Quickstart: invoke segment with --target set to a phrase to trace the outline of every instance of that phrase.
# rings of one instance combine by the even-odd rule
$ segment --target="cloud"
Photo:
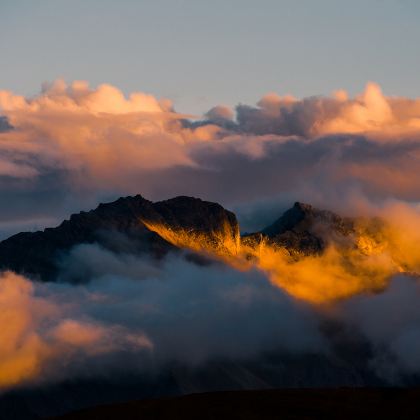
[[[41,95],[33,99],[29,99],[12,93],[8,91],[2,91],[0,95],[0,101],[1,107],[5,112],[10,114],[15,121],[19,121],[19,111],[25,111],[30,113],[45,112],[84,112],[92,114],[106,113],[113,114],[124,114],[136,112],[150,112],[160,113],[165,111],[169,111],[172,105],[169,101],[159,101],[153,96],[138,92],[132,93],[128,99],[125,98],[121,91],[109,84],[102,84],[96,89],[90,89],[88,83],[84,81],[75,81],[69,86],[62,80],[58,80],[52,83],[46,83],[43,85]]]
[[[420,311],[418,305],[418,300],[420,296],[420,285],[419,278],[395,277],[387,289],[382,293],[370,296],[361,296],[355,297],[344,304],[344,317],[355,325],[373,345],[374,351],[374,357],[371,362],[377,372],[391,382],[398,383],[401,379],[401,374],[420,374],[420,358],[417,350],[420,344]]]
[[[420,100],[414,100],[403,98],[386,97],[382,92],[380,87],[374,83],[368,83],[364,92],[354,98],[349,98],[346,92],[342,90],[335,92],[332,97],[312,97],[299,100],[289,96],[282,97],[275,94],[269,94],[263,97],[258,103],[258,108],[240,104],[237,108],[238,129],[244,132],[263,135],[264,134],[295,135],[307,138],[330,134],[377,133],[381,136],[394,135],[406,132],[418,131],[420,127],[419,113],[420,109]]]
[[[0,210],[0,223],[8,233],[12,229],[6,226],[43,226],[46,220],[60,220],[71,212],[92,207],[100,200],[115,198],[122,195],[141,193],[152,199],[161,199],[176,195],[193,195],[239,208],[263,202],[277,203],[279,208],[298,200],[355,213],[360,209],[360,203],[379,205],[390,199],[413,202],[420,199],[417,172],[420,156],[420,100],[385,96],[377,85],[370,83],[362,94],[350,99],[344,91],[339,91],[328,97],[313,97],[301,99],[272,93],[263,97],[256,106],[238,105],[235,114],[226,106],[215,106],[201,119],[195,119],[176,111],[169,101],[138,92],[125,96],[115,87],[106,84],[91,89],[86,82],[74,82],[68,85],[61,80],[45,85],[39,95],[28,98],[5,91],[0,92],[1,126],[9,128],[0,130],[0,191],[10,205]]]
[[[170,105],[165,101],[160,102],[152,96],[134,92],[127,100],[118,89],[109,85],[102,85],[92,91],[85,82],[74,82],[70,87],[59,81],[51,85],[45,86],[43,92],[37,98],[29,99],[6,92],[0,92],[0,107],[15,128],[1,139],[1,150],[17,163],[36,166],[39,172],[57,168],[72,171],[81,174],[85,173],[96,179],[103,178],[111,180],[117,170],[129,172],[131,167],[136,166],[157,168],[177,164],[187,164],[188,160],[178,145],[179,139],[171,135],[170,126],[179,116],[171,112]],[[158,152],[163,145],[170,154],[169,158]],[[111,170],[114,174],[108,175]]]
[[[239,271],[221,264],[202,266],[189,262],[181,256],[171,255],[160,262],[113,254],[95,245],[83,245],[75,248],[67,257],[67,264],[79,268],[90,281],[78,285],[33,283],[21,276],[8,272],[0,277],[0,322],[7,327],[0,332],[0,389],[4,390],[29,384],[34,385],[54,382],[72,378],[76,379],[128,372],[139,375],[157,374],[174,363],[198,369],[213,360],[256,361],[269,352],[305,359],[305,355],[318,355],[331,361],[332,365],[343,356],[340,349],[348,340],[370,346],[362,361],[357,354],[349,356],[352,363],[361,363],[376,372],[388,384],[402,383],[420,370],[420,362],[415,350],[418,346],[420,314],[417,303],[420,291],[418,279],[395,276],[390,286],[380,293],[367,293],[330,304],[313,305],[293,298],[282,289],[271,284],[263,273],[255,270]],[[338,336],[331,335],[326,326],[333,322],[342,333]]]
[[[115,317],[123,321],[125,326],[140,327],[154,344],[153,354],[156,361],[161,363],[171,360],[196,365],[218,357],[246,358],[257,355],[261,352],[279,348],[300,353],[322,349],[323,344],[315,323],[311,318],[309,307],[302,302],[298,302],[271,284],[263,274],[256,271],[241,272],[227,266],[216,264],[208,266],[197,265],[172,254],[160,264],[142,259],[131,258],[131,264],[125,265],[117,263],[118,259],[128,257],[116,256],[112,259],[109,252],[94,245],[83,245],[68,256],[70,263],[77,267],[86,265],[88,260],[94,271],[91,281],[84,286],[89,293],[101,297],[92,302],[87,309],[91,317]],[[106,309],[112,304],[112,313]],[[85,258],[88,251],[92,257]]]
[[[0,391],[22,385],[53,382],[74,377],[79,378],[87,375],[100,377],[104,372],[136,371],[140,375],[154,366],[157,374],[166,364],[175,362],[190,366],[200,366],[211,360],[220,358],[240,360],[259,356],[261,352],[281,349],[286,352],[301,354],[324,351],[324,342],[317,329],[317,323],[306,304],[297,302],[279,289],[272,286],[262,274],[255,271],[243,273],[226,266],[216,265],[208,267],[198,266],[179,257],[171,256],[158,266],[156,262],[132,258],[129,267],[123,264],[127,256],[117,256],[94,245],[85,245],[68,255],[68,262],[76,268],[90,263],[89,282],[81,285],[33,283],[23,277],[10,272],[3,273],[0,279],[0,322],[5,326],[0,333]]]
[[[2,326],[0,334],[0,391],[16,386],[34,381],[47,381],[59,377],[67,377],[70,373],[69,365],[73,361],[85,360],[89,357],[97,357],[101,355],[132,348],[136,350],[152,348],[152,343],[141,333],[128,332],[124,328],[91,320],[76,312],[70,302],[63,302],[52,296],[47,288],[34,284],[23,277],[10,272],[4,272],[0,278],[0,322]]]
[[[12,130],[13,128],[9,123],[6,117],[0,116],[0,132],[6,132]]]

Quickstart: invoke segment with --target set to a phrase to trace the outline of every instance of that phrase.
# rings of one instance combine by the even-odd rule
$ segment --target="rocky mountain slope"
[[[263,242],[277,249],[282,248],[295,258],[303,256],[320,254],[331,241],[353,247],[358,247],[357,240],[359,234],[355,219],[345,218],[329,211],[319,210],[307,204],[297,202],[271,225],[258,232],[240,236],[238,222],[235,215],[218,204],[205,201],[195,198],[182,196],[167,200],[153,203],[139,195],[121,198],[113,202],[99,205],[96,209],[74,215],[55,228],[48,228],[43,231],[20,233],[0,242],[0,268],[13,270],[36,279],[47,281],[54,280],[58,274],[60,260],[73,247],[79,244],[96,243],[117,253],[144,254],[159,258],[171,251],[185,249],[215,257],[230,258],[239,254],[242,247],[254,251]],[[373,243],[375,234],[369,234]]]
[[[238,223],[234,214],[226,210],[220,205],[188,197],[179,197],[155,203],[147,200],[139,195],[132,197],[121,198],[112,203],[100,204],[95,210],[75,214],[55,228],[48,228],[43,231],[20,233],[0,242],[0,268],[13,270],[39,280],[54,280],[57,274],[60,258],[75,245],[85,243],[96,243],[115,252],[123,252],[135,254],[147,254],[158,258],[178,247],[154,231],[158,228],[164,228],[165,232],[181,231],[190,236],[199,234],[207,239],[206,247],[210,250],[222,246],[227,236],[234,242],[239,233]]]
[[[238,222],[235,215],[218,204],[189,197],[179,197],[154,203],[139,195],[119,199],[114,202],[100,205],[94,210],[73,215],[59,226],[42,231],[16,234],[0,243],[0,267],[26,274],[32,278],[47,281],[56,280],[62,257],[78,244],[95,243],[116,253],[153,256],[158,259],[170,252],[187,249],[189,253],[204,254],[223,261],[243,264],[258,259],[259,248],[267,247],[276,254],[287,254],[288,270],[292,268],[294,263],[308,257],[325,255],[331,243],[365,256],[381,241],[381,221],[345,218],[326,210],[319,210],[307,204],[296,203],[269,226],[257,232],[240,236]],[[371,365],[372,351],[368,343],[354,333],[338,326],[322,324],[323,333],[329,340],[334,358],[315,354],[291,355],[276,351],[245,360],[211,360],[202,366],[193,368],[175,363],[167,366],[155,377],[136,376],[99,380],[71,381],[57,385],[11,391],[0,396],[0,419],[36,419],[56,415],[94,405],[138,399],[220,390],[282,388],[287,387],[384,386],[389,383],[378,375]],[[419,377],[401,378],[401,383],[408,386],[420,384]],[[357,260],[344,263],[346,269],[350,265]],[[274,260],[275,267],[284,260]],[[257,268],[265,269],[264,265],[256,263]]]
[[[243,237],[243,242],[251,247],[255,247],[263,241],[277,248],[284,248],[293,256],[315,255],[321,253],[331,240],[339,240],[345,238],[351,240],[356,233],[356,220],[349,218],[340,216],[332,212],[325,210],[319,210],[308,204],[296,202],[293,207],[286,211],[279,219],[259,232],[248,234]]]

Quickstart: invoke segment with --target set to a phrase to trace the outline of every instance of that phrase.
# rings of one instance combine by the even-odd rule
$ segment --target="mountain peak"
[[[293,208],[299,210],[303,212],[310,212],[314,210],[314,207],[311,205],[306,203],[300,202],[299,203],[298,201],[294,203]]]
[[[271,225],[259,232],[240,238],[239,225],[235,215],[217,203],[205,201],[196,197],[180,196],[157,202],[152,202],[139,195],[120,198],[111,203],[102,203],[94,210],[74,214],[55,228],[48,228],[43,231],[20,233],[0,242],[0,269],[10,269],[43,280],[56,280],[63,260],[73,247],[82,244],[97,244],[116,253],[126,253],[136,255],[146,255],[159,258],[174,250],[182,249],[228,259],[241,253],[241,244],[257,246],[263,238],[275,247],[283,247],[292,255],[313,255],[322,252],[332,235],[346,236],[354,231],[354,220],[343,218],[332,212],[318,209],[306,203],[297,202]]]
[[[180,247],[184,243],[176,241],[178,232],[194,241],[204,236],[208,239],[206,246],[211,250],[222,248],[225,241],[235,243],[239,240],[239,227],[235,215],[216,203],[207,202],[197,198],[182,196],[154,203],[139,195],[120,198],[110,203],[102,203],[94,210],[74,214],[55,228],[48,228],[43,231],[20,233],[0,242],[0,268],[9,269],[44,280],[55,280],[59,270],[60,259],[76,245],[96,243],[115,252],[122,252],[136,254],[145,254],[159,257]],[[115,241],[115,234],[125,236],[127,241]],[[163,236],[162,231],[169,234]]]
[[[272,224],[262,230],[262,234],[263,233],[270,237],[276,236],[293,229],[302,221],[313,213],[314,209],[311,205],[299,202],[295,202],[293,207],[284,212],[283,215]]]
[[[325,248],[327,237],[332,234],[347,235],[354,230],[354,220],[342,217],[330,211],[318,209],[309,204],[299,202],[295,202],[293,207],[284,212],[282,216],[273,223],[260,232],[265,235],[274,243],[279,246],[283,246],[292,253],[305,254],[312,254],[321,252]]]

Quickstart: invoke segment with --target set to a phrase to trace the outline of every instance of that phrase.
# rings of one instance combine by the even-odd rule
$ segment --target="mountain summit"
[[[278,246],[282,246],[289,250],[291,253],[308,255],[320,253],[324,250],[331,236],[342,236],[347,237],[355,233],[355,220],[350,218],[342,217],[330,211],[324,210],[320,210],[308,204],[296,202],[291,209],[287,210],[283,215],[272,224],[261,231],[261,234],[266,235],[270,241]]]
[[[39,280],[49,281],[57,279],[60,269],[60,262],[73,247],[80,244],[97,244],[113,252],[148,256],[160,258],[169,252],[184,249],[197,254],[202,254],[229,262],[236,266],[241,266],[250,260],[261,259],[260,249],[263,244],[270,247],[275,253],[283,249],[294,259],[312,255],[320,255],[331,242],[355,248],[359,248],[358,237],[365,235],[363,245],[375,245],[374,236],[366,230],[360,230],[357,219],[346,218],[329,211],[317,209],[308,204],[297,202],[272,224],[258,232],[240,236],[239,224],[235,215],[218,204],[191,197],[181,196],[158,202],[152,202],[139,195],[122,198],[110,203],[101,204],[94,210],[74,214],[55,228],[48,228],[43,231],[20,233],[0,242],[0,268],[13,270]]]
[[[123,252],[138,255],[147,254],[158,258],[179,247],[159,232],[176,232],[181,231],[190,236],[199,235],[208,238],[208,247],[220,247],[227,236],[234,242],[239,234],[239,228],[235,215],[217,204],[190,197],[179,197],[154,203],[139,195],[122,198],[110,203],[101,204],[94,210],[74,214],[55,228],[47,228],[43,231],[20,233],[0,242],[0,268],[13,270],[40,280],[54,280],[57,275],[60,258],[73,247],[79,244],[96,243],[115,252]]]

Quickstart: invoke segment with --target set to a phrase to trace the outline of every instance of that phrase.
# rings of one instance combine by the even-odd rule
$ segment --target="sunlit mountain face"
[[[420,99],[386,96],[377,84],[369,83],[362,94],[351,97],[341,90],[328,97],[298,98],[268,94],[255,105],[238,105],[235,110],[218,104],[201,118],[183,113],[169,101],[136,91],[128,96],[107,83],[93,89],[85,82],[55,81],[31,99],[0,90],[0,270],[0,414],[12,419],[17,400],[20,418],[45,417],[96,404],[140,398],[222,390],[294,387],[413,386],[420,385],[420,282],[420,205]]]
[[[260,269],[271,282],[294,297],[314,303],[330,302],[365,292],[378,292],[385,289],[391,277],[399,273],[414,275],[420,270],[418,258],[411,252],[415,241],[408,232],[397,234],[394,227],[384,220],[376,218],[343,218],[329,211],[319,210],[310,205],[297,202],[271,225],[255,233],[240,234],[240,227],[235,215],[218,204],[187,197],[179,197],[165,201],[153,203],[140,196],[119,199],[115,202],[101,205],[91,212],[76,214],[56,228],[49,228],[43,232],[23,233],[14,236],[0,243],[0,260],[4,269],[13,269],[23,274],[29,274],[42,281],[56,281],[67,273],[60,273],[60,259],[75,246],[86,243],[98,243],[114,252],[123,252],[136,256],[162,257],[171,251],[188,250],[199,256],[218,260],[240,271]],[[80,281],[88,280],[80,276]]]
[[[257,268],[263,271],[271,282],[295,297],[314,303],[328,302],[365,292],[378,292],[386,287],[391,276],[400,273],[416,274],[420,267],[417,258],[410,255],[410,247],[414,245],[408,238],[404,240],[392,230],[392,226],[377,218],[369,219],[343,218],[329,211],[318,210],[309,205],[298,202],[271,225],[258,232],[240,236],[238,223],[222,220],[220,226],[207,232],[193,227],[187,229],[169,224],[164,221],[160,223],[142,220],[146,227],[176,247],[184,248],[214,257],[240,270]]]

